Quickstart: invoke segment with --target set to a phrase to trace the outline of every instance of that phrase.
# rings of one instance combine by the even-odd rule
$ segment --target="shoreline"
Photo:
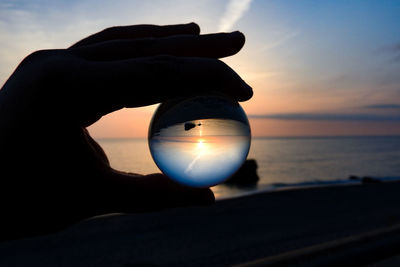
[[[247,186],[241,186],[221,184],[227,188],[234,189],[237,193],[230,196],[226,196],[216,197],[216,201],[220,201],[229,199],[233,199],[243,197],[259,194],[267,193],[284,191],[289,190],[299,190],[311,188],[319,188],[339,186],[343,186],[364,185],[361,179],[356,180],[346,179],[339,179],[337,180],[325,180],[316,181],[304,182],[289,184],[270,184]],[[400,182],[400,176],[390,176],[386,177],[372,177],[380,183]]]

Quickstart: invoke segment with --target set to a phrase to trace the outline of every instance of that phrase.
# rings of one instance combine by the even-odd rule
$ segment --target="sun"
[[[205,144],[203,139],[199,139],[197,143],[197,149],[202,150],[206,149],[205,148]]]

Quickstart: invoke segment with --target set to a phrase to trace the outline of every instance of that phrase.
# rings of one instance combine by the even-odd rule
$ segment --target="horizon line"
[[[252,139],[288,139],[302,138],[306,139],[317,138],[356,138],[387,137],[400,137],[399,133],[394,135],[298,135],[276,136],[252,136]],[[96,140],[130,140],[134,139],[136,140],[149,139],[146,137],[92,137]]]

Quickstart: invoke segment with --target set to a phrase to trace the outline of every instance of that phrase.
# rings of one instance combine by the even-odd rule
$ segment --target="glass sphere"
[[[246,115],[239,103],[223,96],[211,95],[171,100],[161,104],[154,114],[150,125],[148,139],[151,154],[155,162],[162,172],[176,182],[193,187],[206,187],[218,184],[226,180],[238,170],[246,159],[250,146],[251,135],[249,123]]]

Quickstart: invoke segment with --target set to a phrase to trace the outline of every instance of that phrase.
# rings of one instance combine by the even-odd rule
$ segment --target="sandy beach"
[[[400,220],[400,182],[388,182],[374,184],[343,186],[336,186],[279,191],[220,201],[211,206],[178,208],[153,213],[114,215],[95,218],[79,223],[63,231],[51,235],[0,243],[0,266],[215,266],[248,265],[255,266],[291,264],[295,263],[299,266],[317,266],[329,264],[359,265],[383,261],[399,254]]]

